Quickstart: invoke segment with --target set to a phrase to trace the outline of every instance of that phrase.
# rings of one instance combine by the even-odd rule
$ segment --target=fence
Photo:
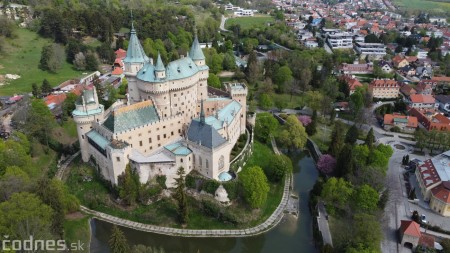
[[[230,163],[230,169],[233,171],[238,172],[239,168],[245,165],[245,162],[252,153],[254,140],[253,128],[246,128],[246,132],[248,137],[246,144],[242,150]]]

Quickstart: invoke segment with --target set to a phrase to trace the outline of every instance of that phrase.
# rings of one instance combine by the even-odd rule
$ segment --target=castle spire
[[[165,67],[162,61],[161,56],[159,51],[158,50],[158,55],[155,68],[155,71],[165,71]]]
[[[130,35],[129,43],[127,51],[127,55],[123,61],[125,63],[141,63],[143,64],[149,62],[149,58],[148,57],[145,53],[139,40],[137,36],[136,31],[134,27],[134,21],[132,11],[131,14],[131,22],[132,20]]]
[[[189,53],[189,57],[193,60],[205,60],[205,57],[200,46],[200,43],[199,43],[197,34],[195,32],[195,36],[191,49]]]
[[[203,105],[203,100],[201,100],[201,105],[200,118],[200,122],[201,124],[205,124],[205,115]]]

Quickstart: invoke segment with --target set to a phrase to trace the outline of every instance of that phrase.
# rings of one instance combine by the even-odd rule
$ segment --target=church
[[[95,88],[91,90],[85,90],[76,103],[76,108],[72,114],[76,123],[82,158],[85,163],[93,159],[101,175],[113,184],[118,184],[118,176],[122,174],[128,164],[139,174],[140,182],[145,183],[158,176],[166,176],[166,186],[174,187],[177,169],[182,166],[188,174],[194,169],[207,178],[223,181],[227,179],[230,166],[230,153],[240,135],[245,133],[246,121],[246,105],[247,87],[243,84],[227,84],[222,96],[213,95],[208,93],[207,81],[209,69],[205,62],[205,57],[196,36],[188,55],[164,65],[159,54],[155,62],[146,55],[137,36],[136,31],[132,25],[128,49],[124,60],[124,73],[128,81],[128,92],[127,101],[116,103],[107,110],[99,102]]]

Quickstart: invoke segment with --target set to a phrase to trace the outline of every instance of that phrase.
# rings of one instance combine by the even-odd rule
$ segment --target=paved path
[[[56,173],[55,176],[57,179],[62,180],[62,179],[64,175],[65,170],[68,166],[81,152],[82,151],[79,151],[73,155],[62,164]]]
[[[278,148],[274,137],[272,135],[271,137],[271,142],[273,149],[274,153],[278,155],[282,154],[281,153]]]
[[[317,218],[319,229],[321,231],[323,240],[323,245],[328,244],[332,246],[333,246],[331,234],[329,227],[328,220],[328,215],[326,211],[325,207],[323,204],[323,202],[319,202],[318,207],[318,211],[319,215]]]
[[[227,18],[223,15],[222,14],[220,28],[221,31],[228,32],[228,31],[229,30],[225,29],[225,25]]]
[[[81,211],[90,214],[96,218],[113,224],[141,231],[174,236],[187,237],[245,237],[252,236],[264,233],[275,227],[281,220],[284,215],[284,211],[288,201],[290,192],[289,189],[291,177],[286,177],[282,200],[273,214],[264,222],[254,227],[245,229],[227,229],[229,230],[213,229],[209,230],[203,229],[183,229],[167,227],[163,227],[141,223],[119,218],[114,216],[89,209],[84,206],[80,206]]]

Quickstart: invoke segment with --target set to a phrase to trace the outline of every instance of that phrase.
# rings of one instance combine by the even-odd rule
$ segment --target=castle
[[[223,181],[229,177],[230,153],[240,135],[245,133],[246,117],[246,103],[247,87],[243,84],[228,84],[226,96],[209,96],[207,85],[209,69],[205,62],[205,58],[196,36],[188,55],[164,65],[159,54],[155,63],[145,54],[132,25],[127,53],[124,61],[124,73],[128,81],[128,99],[126,104],[115,104],[107,110],[100,104],[95,90],[85,90],[76,104],[76,108],[72,114],[77,126],[78,137],[83,161],[87,162],[93,158],[102,176],[114,184],[118,184],[118,176],[122,174],[128,164],[139,174],[140,182],[144,183],[160,175],[166,176],[166,186],[174,187],[177,169],[182,166],[188,174],[194,169],[204,176],[213,179]]]

